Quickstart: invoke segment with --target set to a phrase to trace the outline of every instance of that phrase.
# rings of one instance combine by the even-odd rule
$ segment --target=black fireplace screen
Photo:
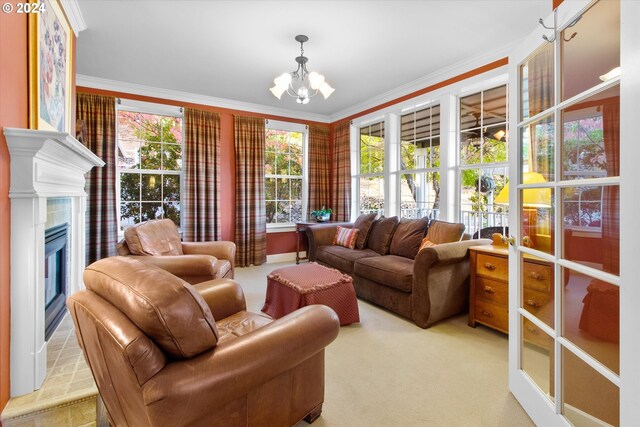
[[[67,223],[45,229],[45,339],[48,340],[50,336],[54,331],[66,312],[66,300],[68,277],[67,265],[68,241],[68,231],[69,225]]]

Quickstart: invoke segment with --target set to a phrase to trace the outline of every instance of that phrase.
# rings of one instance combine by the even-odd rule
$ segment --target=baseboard
[[[287,253],[283,253],[279,254],[267,255],[267,264],[273,263],[290,262],[296,261],[296,252],[291,252]],[[306,258],[306,252],[300,252],[300,258]]]

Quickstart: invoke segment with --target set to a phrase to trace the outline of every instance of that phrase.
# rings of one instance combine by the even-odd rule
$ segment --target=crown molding
[[[79,86],[138,95],[169,100],[210,106],[228,109],[244,111],[269,115],[285,117],[301,120],[306,120],[324,123],[330,123],[329,116],[311,113],[303,113],[286,109],[220,98],[180,91],[124,82],[77,74],[76,77],[76,85]]]
[[[83,16],[79,5],[78,0],[60,0],[63,9],[77,38],[80,32],[86,30],[87,26]]]
[[[456,63],[413,81],[376,96],[366,101],[352,106],[342,110],[330,116],[331,124],[350,116],[356,115],[364,111],[381,105],[425,88],[442,82],[446,80],[495,61],[508,56],[517,45],[523,40],[519,39],[490,52],[462,61]]]

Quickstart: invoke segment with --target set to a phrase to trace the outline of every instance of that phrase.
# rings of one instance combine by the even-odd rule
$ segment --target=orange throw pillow
[[[339,226],[337,228],[336,234],[334,238],[333,245],[337,245],[345,247],[350,249],[354,249],[356,242],[359,230],[357,229],[346,228]]]
[[[436,244],[429,240],[428,237],[424,237],[426,238],[423,238],[418,252],[422,250],[423,248],[427,247],[431,247],[436,246]]]

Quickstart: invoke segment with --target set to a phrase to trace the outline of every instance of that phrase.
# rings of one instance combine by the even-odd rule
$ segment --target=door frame
[[[640,407],[637,403],[637,398],[640,394],[640,367],[634,356],[640,353],[640,336],[635,325],[640,324],[640,286],[633,286],[634,278],[640,277],[640,268],[634,255],[640,253],[640,240],[632,228],[637,222],[635,213],[640,210],[640,169],[637,165],[640,154],[640,145],[632,140],[640,108],[640,29],[637,24],[640,20],[640,3],[633,0],[621,0],[621,65],[624,77],[620,78],[621,105],[620,184],[620,235],[620,312],[620,418],[622,425],[633,424],[640,420]],[[509,280],[513,285],[509,287],[509,388],[536,424],[548,426],[566,426],[571,424],[561,415],[556,413],[556,404],[550,402],[519,368],[521,358],[520,329],[518,310],[521,290],[519,284],[521,247],[509,247]],[[510,182],[518,184],[521,167],[521,152],[518,137],[520,81],[518,76],[520,64],[543,45],[542,35],[552,36],[551,32],[539,26],[512,53],[509,58],[510,115],[509,124],[513,142],[510,148]],[[555,12],[542,19],[548,26],[555,21],[557,28],[561,28],[593,4],[591,0],[564,1]],[[509,217],[511,235],[520,236],[519,208],[511,208]],[[509,199],[515,207],[520,205],[518,185],[511,185]],[[555,341],[554,366],[559,366],[560,357],[559,344]],[[556,387],[555,394],[556,401],[562,401],[562,390]],[[560,301],[560,288],[555,286],[555,301]],[[554,374],[556,384],[559,384],[560,375],[557,370]],[[556,321],[561,314],[556,307]],[[556,50],[556,62],[560,59]]]

